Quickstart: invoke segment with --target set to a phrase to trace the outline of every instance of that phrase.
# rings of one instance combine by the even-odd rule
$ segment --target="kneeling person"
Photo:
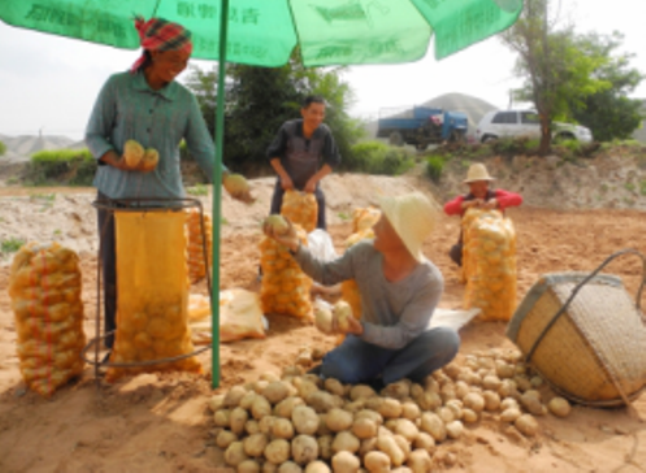
[[[446,327],[428,328],[431,317],[441,298],[444,284],[441,272],[433,263],[425,258],[421,250],[423,241],[433,231],[437,214],[430,201],[419,192],[392,198],[382,198],[381,203],[382,216],[373,229],[376,238],[358,243],[349,249],[338,259],[325,263],[314,258],[307,248],[301,246],[293,227],[284,235],[276,235],[269,224],[264,225],[265,234],[288,247],[304,272],[321,284],[331,285],[354,278],[361,294],[362,312],[360,320],[352,318],[344,342],[325,356],[319,371],[323,377],[335,378],[344,383],[390,384],[404,377],[419,383],[429,374],[450,362],[457,353],[460,341],[456,330]]]

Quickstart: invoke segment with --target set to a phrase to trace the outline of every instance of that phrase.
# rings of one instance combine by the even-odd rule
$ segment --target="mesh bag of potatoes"
[[[489,211],[469,209],[463,219],[462,226],[464,242],[463,257],[463,269],[466,285],[464,309],[478,308],[482,311],[479,318],[486,321],[510,321],[516,306],[516,234],[512,221],[502,216],[501,212],[495,210]]]
[[[303,318],[312,316],[312,306],[310,296],[310,290],[312,286],[312,280],[301,269],[290,253],[288,249],[269,237],[264,237],[259,244],[261,255],[261,266],[263,275],[261,286],[261,301],[263,313],[272,313],[288,315]],[[298,224],[294,225],[302,245],[307,246],[307,234]],[[268,221],[281,225],[287,224],[279,215],[269,217]]]
[[[287,190],[284,194],[281,209],[281,215],[287,218],[293,223],[300,225],[304,229],[306,233],[310,233],[316,228],[318,216],[318,204],[314,194],[291,190]]]
[[[78,257],[76,253],[55,243],[41,246],[34,242],[24,245],[14,257],[10,272],[9,292],[14,313],[17,335],[17,351],[20,361],[20,369],[23,379],[29,388],[44,396],[49,396],[58,388],[72,378],[81,374],[84,367],[81,352],[86,342],[82,324],[84,314],[81,292],[82,283]]]
[[[135,363],[176,357],[191,354],[194,350],[188,323],[188,281],[186,259],[185,213],[181,211],[129,212],[115,211],[117,267],[117,327],[114,345],[110,358],[110,363]],[[105,378],[111,382],[122,376],[144,372],[177,370],[199,372],[202,366],[193,356],[181,360],[138,367],[109,367]]]
[[[204,237],[202,229],[201,212],[196,209],[191,209],[187,211],[187,219],[186,223],[188,234],[187,259],[189,278],[192,283],[196,283],[205,278],[207,269],[204,259]],[[203,213],[204,223],[204,233],[206,236],[206,247],[208,258],[208,268],[211,269],[212,265],[212,236],[211,219],[209,215]]]
[[[267,372],[259,380],[231,388],[227,392],[213,396],[209,402],[215,428],[212,432],[217,446],[223,450],[226,463],[240,472],[265,471],[322,473],[367,471],[374,472],[397,470],[425,473],[455,466],[460,452],[474,440],[472,436],[461,444],[467,425],[500,423],[500,432],[510,435],[516,440],[520,437],[533,437],[539,433],[540,425],[537,419],[550,413],[559,417],[566,417],[571,410],[568,402],[547,392],[541,379],[529,371],[517,350],[492,350],[463,357],[465,363],[451,364],[427,377],[422,383],[414,383],[406,379],[390,384],[378,393],[366,384],[346,385],[333,378],[324,379],[305,373],[300,366],[286,367],[281,377]]]
[[[373,207],[358,208],[353,211],[353,233],[346,239],[345,243],[346,249],[365,239],[370,239],[374,238],[373,225],[378,221],[381,216],[381,211]],[[355,317],[360,318],[362,313],[361,298],[356,281],[352,280],[348,280],[341,283],[341,296],[351,307]]]

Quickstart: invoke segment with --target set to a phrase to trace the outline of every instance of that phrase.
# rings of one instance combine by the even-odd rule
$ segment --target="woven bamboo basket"
[[[557,273],[545,275],[531,288],[516,311],[507,328],[507,335],[520,349],[526,360],[557,392],[573,401],[590,406],[616,406],[629,403],[646,385],[646,327],[640,307],[641,294],[646,282],[646,257],[634,250],[624,250],[611,256],[594,273]],[[599,274],[600,270],[618,255],[634,252],[642,258],[645,270],[635,303],[626,291],[620,278],[607,274]]]

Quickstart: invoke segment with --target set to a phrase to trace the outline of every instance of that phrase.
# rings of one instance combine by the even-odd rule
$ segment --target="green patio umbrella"
[[[523,0],[0,0],[0,19],[10,25],[126,49],[139,49],[139,38],[132,20],[137,14],[145,18],[158,17],[181,24],[193,32],[193,58],[219,61],[219,90],[224,90],[225,65],[227,61],[255,66],[276,67],[287,63],[294,48],[299,46],[304,66],[379,64],[391,64],[417,61],[426,55],[430,40],[434,36],[435,58],[441,59],[508,28],[514,23],[523,7]],[[219,385],[219,293],[220,185],[213,185],[213,254],[214,258],[213,285],[213,387]],[[216,118],[216,163],[222,163],[224,94],[218,94]],[[213,183],[221,182],[221,165],[215,165]]]

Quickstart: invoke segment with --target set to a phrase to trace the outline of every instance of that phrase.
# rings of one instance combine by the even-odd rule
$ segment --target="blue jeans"
[[[366,342],[354,335],[348,335],[342,344],[328,353],[323,359],[320,372],[325,378],[331,377],[348,384],[366,383],[380,376],[384,384],[389,384],[404,378],[408,378],[414,382],[421,382],[426,376],[449,363],[457,354],[460,343],[459,335],[455,330],[447,327],[437,327],[423,333],[402,349],[394,350],[383,348]]]

